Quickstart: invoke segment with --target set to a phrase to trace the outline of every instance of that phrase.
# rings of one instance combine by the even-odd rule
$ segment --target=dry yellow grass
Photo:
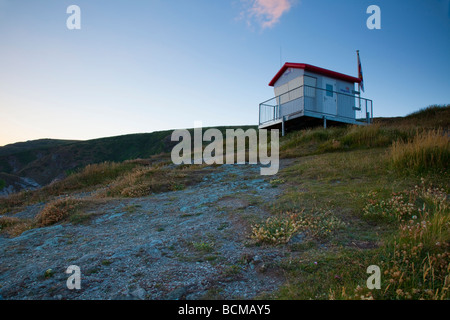
[[[186,186],[200,181],[202,175],[199,170],[207,165],[189,165],[187,166],[181,165],[174,168],[169,168],[157,166],[145,167],[138,167],[114,180],[111,184],[97,194],[97,198],[112,197],[140,197],[147,196],[153,193],[180,190],[185,188]]]
[[[35,218],[35,222],[38,227],[41,227],[51,225],[61,221],[73,214],[78,210],[83,203],[83,201],[81,200],[69,197],[65,197],[49,202],[43,209]]]
[[[1,217],[0,220],[0,231],[12,237],[18,236],[19,235],[23,233],[23,232],[32,228],[32,224],[31,220],[25,219],[20,219],[16,217]]]
[[[406,169],[412,170],[416,172],[423,172],[431,169],[438,170],[445,170],[448,168],[450,160],[450,139],[447,133],[440,129],[425,131],[416,134],[412,140],[406,142],[400,141],[395,141],[392,145],[390,152],[391,157],[394,167],[401,170]]]

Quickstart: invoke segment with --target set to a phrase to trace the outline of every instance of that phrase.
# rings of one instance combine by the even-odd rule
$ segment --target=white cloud
[[[257,22],[263,29],[272,27],[280,21],[281,16],[290,10],[292,6],[292,0],[243,0],[243,5],[247,7],[242,11],[240,17],[242,18],[246,18],[248,25],[251,25],[253,21]]]

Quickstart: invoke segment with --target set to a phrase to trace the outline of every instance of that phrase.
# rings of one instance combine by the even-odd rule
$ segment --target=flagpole
[[[359,109],[361,112],[361,82],[358,82],[358,92],[359,100],[358,98],[359,102]],[[359,71],[360,61],[359,54],[359,50],[356,50],[357,54],[357,62],[358,78],[359,76]]]

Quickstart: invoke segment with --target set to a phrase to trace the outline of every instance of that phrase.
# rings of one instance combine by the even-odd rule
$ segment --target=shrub
[[[390,222],[402,221],[406,218],[412,219],[411,218],[415,209],[414,205],[410,203],[409,197],[405,194],[397,193],[393,193],[391,198],[387,200],[382,200],[378,201],[372,198],[376,197],[376,193],[370,193],[371,198],[363,209],[363,216],[371,220],[378,220]]]
[[[288,214],[270,217],[263,223],[252,226],[252,238],[256,239],[258,242],[276,244],[287,243],[290,239],[300,228],[300,223],[296,220],[298,220],[298,214],[292,213]]]
[[[162,177],[160,173],[161,169],[149,167],[150,168],[138,168],[117,179],[107,188],[106,195],[109,196],[132,197],[141,197],[149,195],[153,192],[162,190],[168,183],[168,177]]]
[[[21,192],[8,195],[10,196],[4,197],[0,197],[0,214],[3,214],[9,211],[14,208],[17,208],[23,205],[26,201],[30,194],[30,191],[23,191]]]
[[[26,219],[20,219],[16,217],[0,217],[0,231],[14,237],[19,235],[25,231],[31,229],[32,225],[30,221]]]
[[[21,220],[15,217],[9,217],[3,216],[5,217],[0,217],[0,229],[6,228],[16,224]]]
[[[38,227],[41,227],[51,225],[61,221],[67,218],[79,210],[82,203],[82,200],[77,199],[69,197],[65,197],[49,202],[35,218],[35,221]]]
[[[261,243],[280,244],[289,242],[292,236],[299,232],[303,232],[315,238],[322,239],[326,238],[334,232],[343,228],[346,224],[337,217],[330,211],[320,212],[311,211],[308,214],[303,211],[296,213],[289,212],[268,218],[264,223],[252,226],[252,237]]]
[[[119,177],[115,180],[103,191],[96,196],[101,197],[142,197],[147,196],[153,193],[180,190],[184,189],[187,185],[195,183],[201,180],[200,175],[196,174],[196,170],[203,168],[204,166],[189,165],[187,166],[178,166],[174,169],[159,166],[145,167],[139,167]]]

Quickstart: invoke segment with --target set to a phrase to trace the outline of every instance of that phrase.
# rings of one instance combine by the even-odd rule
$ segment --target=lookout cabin
[[[361,80],[355,77],[311,65],[300,63],[285,63],[268,85],[274,88],[275,97],[259,104],[259,129],[270,129],[281,128],[284,136],[285,128],[312,126],[323,123],[325,128],[327,124],[340,123],[368,125],[373,121],[373,104],[371,100],[360,97],[360,92],[355,89],[355,84],[359,84]]]

